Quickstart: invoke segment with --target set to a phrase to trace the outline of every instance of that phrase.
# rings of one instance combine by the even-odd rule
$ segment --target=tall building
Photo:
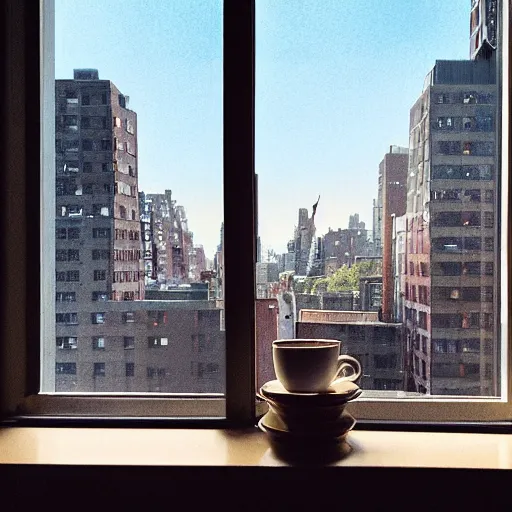
[[[389,152],[385,155],[379,166],[379,194],[382,200],[382,206],[380,223],[382,258],[382,316],[384,322],[393,322],[397,321],[394,315],[394,286],[395,282],[392,258],[393,254],[393,227],[394,219],[405,214],[406,210],[407,177],[408,165],[408,148],[390,146]]]
[[[140,300],[144,298],[144,268],[141,250],[140,223],[137,174],[137,117],[135,112],[127,108],[128,97],[124,96],[110,80],[99,80],[97,69],[76,69],[74,79],[56,80],[56,281],[57,321],[62,313],[59,308],[63,302],[74,301],[78,309],[84,304],[96,301],[113,300]]]
[[[407,190],[407,221],[405,315],[408,350],[415,390],[424,393],[466,395],[496,395],[499,374],[497,333],[498,315],[496,268],[498,248],[496,181],[499,174],[499,155],[496,144],[496,129],[499,119],[497,108],[496,57],[490,44],[479,42],[484,51],[475,53],[476,60],[458,61],[438,61],[427,77],[424,91],[410,111],[410,157]],[[494,2],[478,2],[474,1],[472,14],[485,12]]]
[[[314,218],[314,214],[310,217],[309,217],[307,208],[300,208],[299,210],[298,223],[295,235],[295,269],[296,275],[304,276],[308,275],[310,264],[310,259],[313,240],[315,232]]]

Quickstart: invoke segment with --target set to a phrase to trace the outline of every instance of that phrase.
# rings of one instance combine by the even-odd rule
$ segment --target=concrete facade
[[[163,301],[146,300],[127,302],[111,301],[100,303],[90,303],[77,313],[74,303],[64,305],[67,314],[73,315],[73,324],[57,325],[56,374],[56,391],[105,392],[140,392],[195,393],[223,393],[225,384],[225,333],[221,328],[221,310],[215,307],[214,301]]]
[[[407,204],[407,231],[405,295],[405,316],[409,362],[413,374],[415,391],[436,394],[492,395],[496,393],[499,370],[497,360],[498,348],[496,334],[498,303],[495,265],[498,249],[496,179],[499,161],[496,150],[496,71],[494,59],[474,61],[439,61],[427,78],[427,87],[411,110],[410,135],[410,155]]]
[[[75,80],[56,80],[56,276],[57,314],[61,302],[73,296],[78,306],[97,300],[139,300],[144,298],[144,270],[141,247],[140,222],[137,181],[137,120],[135,112],[126,108],[126,98],[109,80],[99,80],[96,70],[75,70]]]

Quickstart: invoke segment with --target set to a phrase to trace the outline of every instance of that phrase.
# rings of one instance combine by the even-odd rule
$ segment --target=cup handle
[[[347,355],[341,355],[338,359],[338,369],[334,380],[339,380],[355,382],[360,378],[362,371],[361,365],[359,361],[355,358]],[[346,370],[352,371],[347,376]]]

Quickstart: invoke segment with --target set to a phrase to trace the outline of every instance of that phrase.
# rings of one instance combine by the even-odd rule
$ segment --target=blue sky
[[[356,211],[371,230],[372,200],[376,195],[378,164],[391,144],[408,146],[409,110],[421,92],[424,78],[437,59],[468,59],[470,0],[257,0],[256,48],[256,169],[259,175],[260,217],[259,228],[263,246],[284,252],[296,222],[298,208],[310,208],[320,193],[321,198],[316,217],[318,233],[348,226],[348,216]],[[99,69],[100,78],[112,80],[123,93],[130,96],[130,107],[138,113],[139,189],[151,194],[171,189],[177,202],[185,206],[195,243],[203,244],[210,259],[219,241],[222,207],[222,0],[56,0],[56,78],[71,78],[73,68],[88,67]]]

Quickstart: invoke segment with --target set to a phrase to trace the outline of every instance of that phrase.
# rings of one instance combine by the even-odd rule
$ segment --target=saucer
[[[269,399],[279,405],[290,406],[309,406],[311,407],[340,405],[356,398],[363,392],[354,382],[339,379],[333,382],[329,388],[323,393],[295,393],[287,391],[281,383],[277,380],[270,381],[264,384],[260,390],[260,395],[265,399]]]
[[[345,435],[354,427],[356,421],[349,413],[343,413],[335,423],[309,425],[301,424],[291,427],[273,411],[269,410],[260,420],[258,424],[261,430],[270,434],[275,438],[283,440],[292,440],[290,439],[309,441],[325,441],[330,440],[334,441]]]

